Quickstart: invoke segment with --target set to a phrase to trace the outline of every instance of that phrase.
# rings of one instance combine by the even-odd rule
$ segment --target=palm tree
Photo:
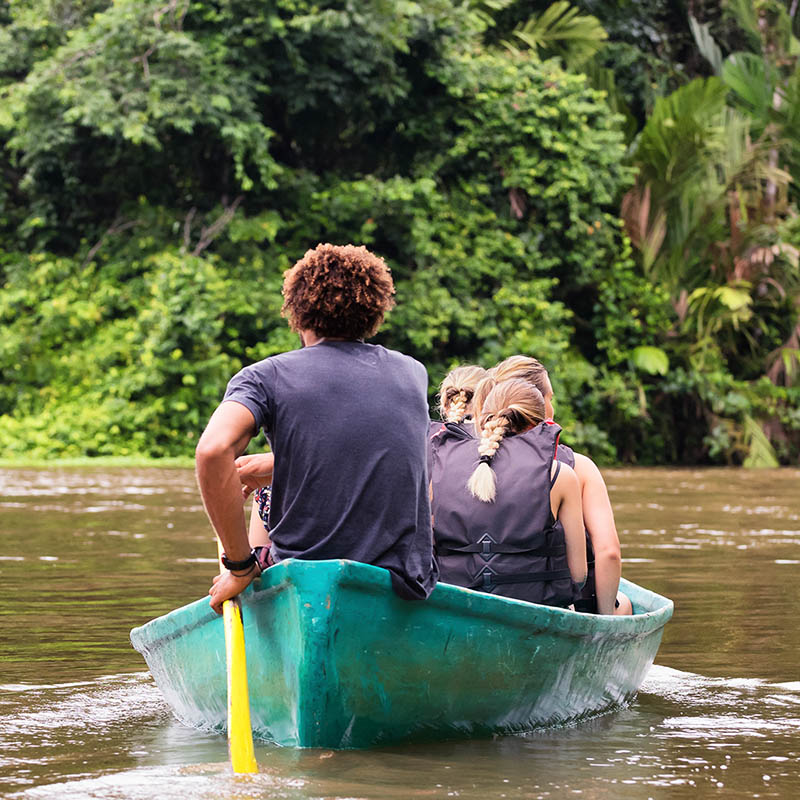
[[[749,41],[752,50],[724,55],[705,24],[689,19],[697,45],[716,73],[712,78],[696,80],[659,101],[634,147],[634,163],[640,168],[636,186],[623,200],[623,215],[632,240],[641,251],[643,266],[652,279],[669,287],[681,331],[694,340],[692,356],[695,368],[701,368],[709,356],[726,358],[733,371],[744,362],[743,349],[760,362],[760,372],[774,382],[790,385],[797,374],[800,336],[800,252],[788,232],[794,224],[797,188],[791,180],[800,165],[800,74],[796,66],[800,43],[792,34],[790,12],[777,0],[730,0],[729,9]],[[760,428],[745,414],[740,432],[748,447],[751,463],[774,463],[764,431],[780,436],[774,424]],[[784,342],[774,347],[776,330],[784,330]]]

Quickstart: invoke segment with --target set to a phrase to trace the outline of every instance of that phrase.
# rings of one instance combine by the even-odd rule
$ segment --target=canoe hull
[[[399,740],[457,738],[516,732],[575,721],[624,704],[632,698],[654,659],[672,609],[672,602],[626,581],[623,587],[632,597],[637,614],[626,618],[586,615],[530,604],[440,584],[426,602],[407,602],[392,594],[387,571],[349,561],[286,561],[274,567],[242,595],[252,722],[256,736],[284,745],[304,747],[361,748]],[[226,665],[222,622],[203,599],[131,631],[133,646],[143,654],[161,691],[180,719],[198,728],[226,729]]]

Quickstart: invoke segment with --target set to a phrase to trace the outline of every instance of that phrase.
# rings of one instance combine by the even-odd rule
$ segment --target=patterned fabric
[[[269,530],[268,526],[271,497],[271,486],[267,486],[267,487],[256,489],[254,493],[254,500],[257,504],[259,516],[264,524],[265,529]]]

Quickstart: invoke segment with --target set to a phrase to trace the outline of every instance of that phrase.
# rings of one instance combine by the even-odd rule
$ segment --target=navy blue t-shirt
[[[358,341],[324,341],[316,345],[274,356],[242,369],[229,383],[223,400],[239,402],[250,410],[258,427],[264,429],[275,457],[269,524],[274,560],[287,558],[318,559],[346,558],[389,569],[395,591],[408,599],[427,597],[436,582],[426,468],[428,418],[426,370],[420,363],[401,353]]]

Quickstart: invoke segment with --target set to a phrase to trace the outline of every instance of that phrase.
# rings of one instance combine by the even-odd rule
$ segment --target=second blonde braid
[[[446,421],[456,423],[461,423],[467,414],[468,405],[471,398],[472,392],[468,392],[462,388],[458,393],[448,399]]]

